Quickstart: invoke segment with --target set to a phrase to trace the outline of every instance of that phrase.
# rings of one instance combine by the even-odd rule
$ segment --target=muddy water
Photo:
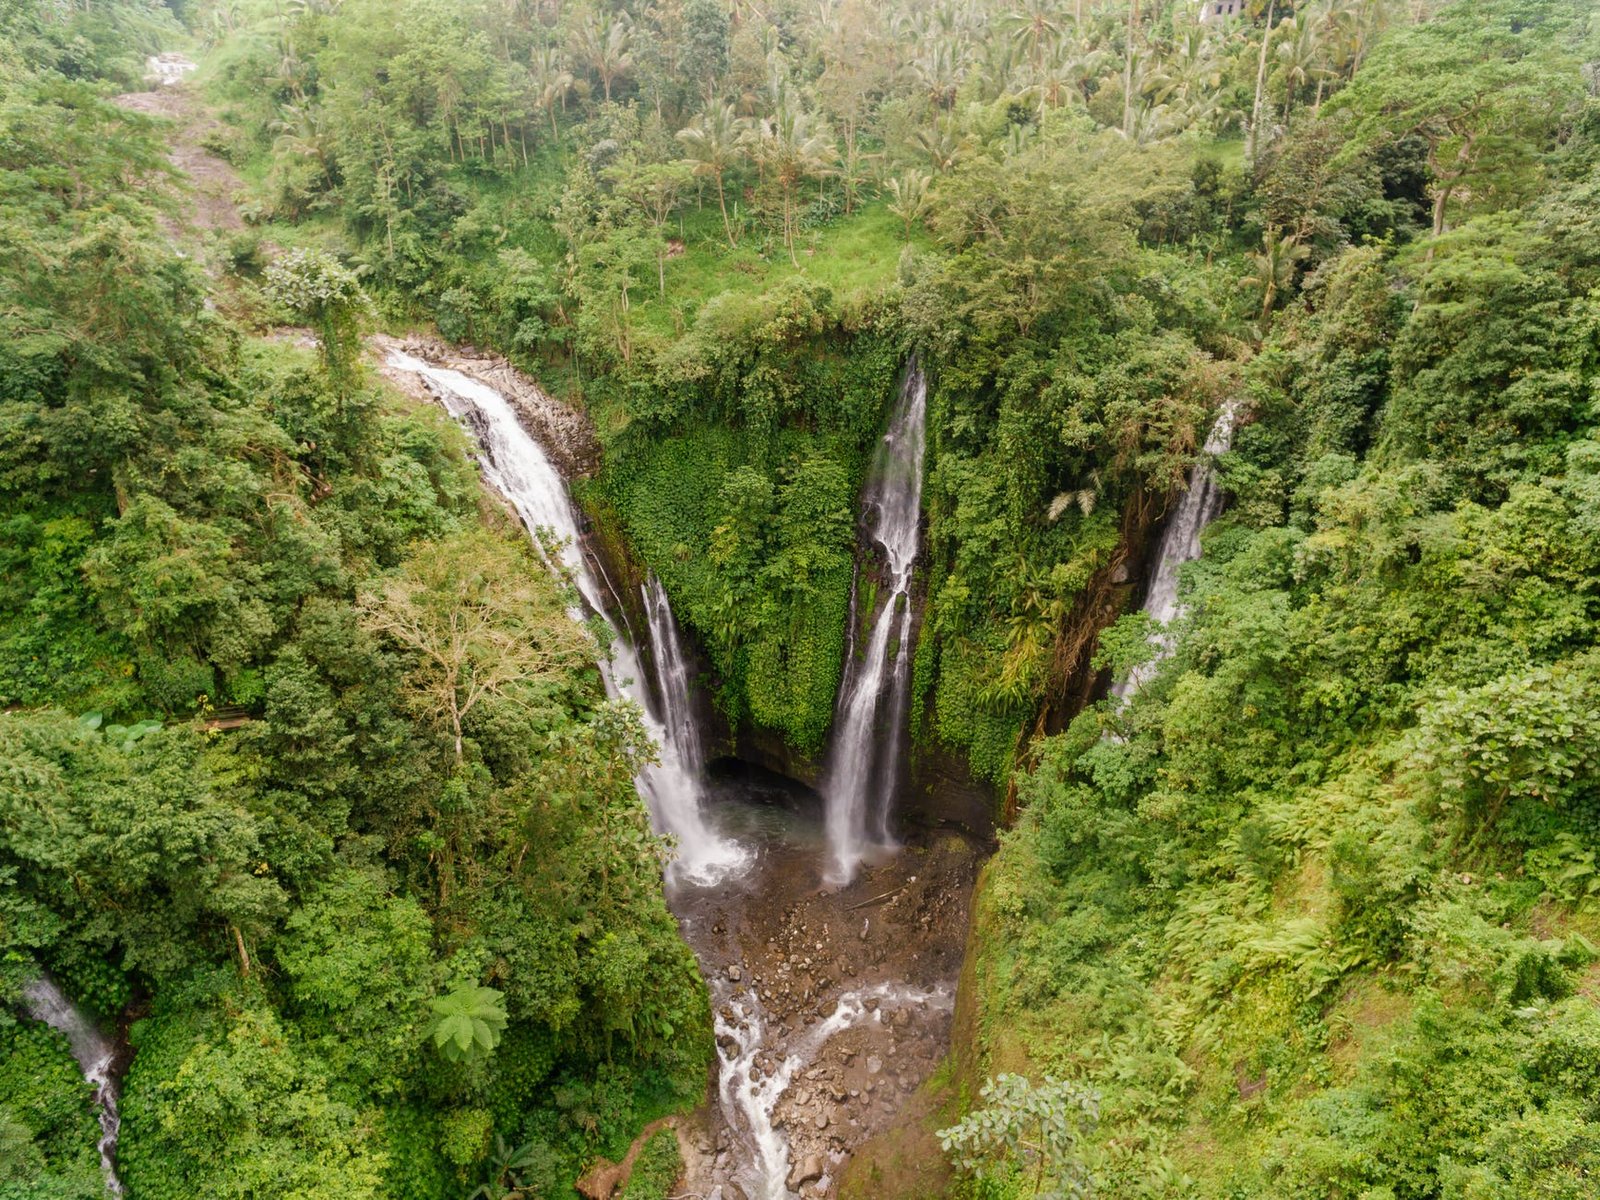
[[[842,1164],[857,1145],[889,1123],[947,1050],[953,1003],[979,849],[955,834],[911,837],[892,860],[864,866],[848,886],[836,889],[823,883],[832,863],[820,797],[798,783],[727,761],[714,771],[708,801],[714,821],[756,854],[745,874],[713,888],[676,887],[670,899],[708,980],[715,1010],[719,1061],[714,1097],[687,1129],[688,1174],[679,1192],[717,1200],[772,1200],[833,1195]]]

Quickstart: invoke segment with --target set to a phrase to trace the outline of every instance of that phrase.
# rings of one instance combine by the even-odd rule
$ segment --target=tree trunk
[[[1266,23],[1259,56],[1252,111],[1251,127],[1249,141],[1249,158],[1253,164],[1257,154],[1262,103],[1266,77],[1268,49],[1272,34],[1276,0],[1269,0]]]
[[[733,234],[725,201],[724,184],[722,171],[718,171],[715,176],[721,213],[730,249],[736,248],[736,240]]]

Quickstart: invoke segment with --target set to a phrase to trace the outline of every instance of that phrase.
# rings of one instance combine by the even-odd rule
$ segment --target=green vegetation
[[[60,1039],[10,1014],[22,983],[47,968],[81,1005],[108,1021],[133,1013],[118,1166],[132,1196],[442,1197],[483,1184],[562,1196],[592,1155],[621,1152],[648,1118],[698,1098],[711,1051],[707,994],[661,897],[661,854],[631,780],[651,751],[636,714],[603,701],[590,636],[566,616],[567,594],[484,498],[452,424],[377,387],[358,359],[367,302],[355,275],[324,254],[287,254],[265,272],[270,296],[323,333],[320,358],[209,311],[210,286],[193,262],[174,253],[161,217],[175,202],[158,124],[108,102],[97,80],[128,83],[120,43],[96,32],[153,17],[132,5],[127,12],[32,16],[1,8],[0,40],[22,55],[0,75],[0,414],[0,512],[7,568],[0,608],[0,912],[0,1193],[13,1200],[103,1194],[88,1094]]]
[[[1342,130],[1341,171],[1377,182],[1400,149],[1418,156],[1427,191],[1389,239],[1358,244],[1351,220],[1378,200],[1375,190],[1339,215],[1268,193],[1280,229],[1317,229],[1334,244],[1281,273],[1301,285],[1241,374],[1253,415],[1223,465],[1235,508],[1207,534],[1175,658],[1123,711],[1108,701],[1037,746],[1038,764],[1020,780],[1021,819],[990,868],[977,919],[977,1064],[1062,1074],[1098,1091],[1103,1121],[1086,1158],[1104,1193],[1120,1196],[1586,1197],[1600,1175],[1597,1123],[1594,871],[1594,646],[1593,438],[1595,236],[1590,218],[1600,127],[1574,63],[1590,30],[1570,7],[1550,5],[1451,5],[1429,23],[1393,31],[1323,114]],[[1147,652],[1140,621],[1102,642],[1121,670]],[[1323,131],[1316,123],[1290,131],[1279,161],[1310,158]],[[1032,1194],[1019,1174],[1006,1194]]]
[[[94,1013],[135,1013],[120,1165],[135,1196],[563,1197],[594,1155],[618,1157],[649,1118],[700,1098],[711,1051],[706,993],[660,896],[660,853],[629,781],[649,751],[635,717],[602,702],[591,643],[517,531],[481,495],[455,429],[376,385],[359,360],[366,330],[423,326],[503,352],[595,420],[606,461],[579,496],[663,582],[710,664],[724,714],[813,755],[825,742],[844,655],[860,480],[908,357],[930,376],[924,621],[915,659],[914,731],[1007,792],[1013,823],[981,886],[945,1134],[959,1195],[1445,1198],[1588,1197],[1600,1170],[1598,718],[1600,522],[1600,141],[1594,12],[1579,0],[1272,0],[1202,23],[1195,5],[973,0],[961,3],[391,0],[0,5],[0,917],[0,999],[44,967]],[[94,1127],[60,1039],[0,1016],[0,1199],[96,1194]],[[1149,619],[1125,612],[1163,516],[1224,401],[1241,403],[1242,426],[1219,471],[1234,501],[1188,574],[1175,654],[1128,706],[1086,705],[1098,676],[1148,655]],[[166,124],[108,100],[137,83],[142,55],[200,43],[207,146],[241,171],[245,232],[171,246],[184,189],[166,163]],[[628,1194],[662,1195],[681,1169],[669,1133],[648,1142]],[[292,320],[317,332],[320,354],[270,332]]]
[[[661,1128],[648,1139],[635,1161],[627,1182],[620,1193],[621,1200],[666,1200],[683,1171],[683,1161],[675,1131]]]

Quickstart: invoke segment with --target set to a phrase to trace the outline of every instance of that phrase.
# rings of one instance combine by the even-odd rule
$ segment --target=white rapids
[[[123,1187],[115,1171],[114,1156],[120,1128],[117,1082],[113,1073],[116,1046],[66,996],[48,976],[41,976],[25,984],[22,990],[25,1008],[29,1015],[65,1035],[85,1080],[94,1090],[94,1100],[102,1133],[98,1147],[107,1189],[112,1195],[122,1196]]]
[[[637,654],[627,638],[613,625],[609,657],[598,662],[609,696],[631,700],[640,708],[648,733],[659,748],[659,762],[645,767],[636,781],[657,832],[675,839],[677,856],[668,869],[669,879],[707,886],[742,870],[751,859],[748,851],[716,830],[704,815],[699,738],[689,703],[688,675],[666,593],[652,580],[645,592],[656,653],[658,706],[645,686]],[[515,508],[550,568],[571,577],[584,603],[571,614],[581,622],[591,613],[611,624],[606,595],[616,593],[582,553],[578,520],[563,478],[502,393],[458,371],[438,367],[400,351],[389,352],[389,367],[417,375],[455,418],[469,430],[481,450],[480,465],[486,481]],[[540,531],[553,535],[559,562],[551,562]]]
[[[160,87],[169,87],[180,83],[188,74],[196,69],[197,64],[183,55],[175,52],[166,52],[146,58],[146,79]]]
[[[1214,470],[1214,460],[1230,448],[1237,415],[1237,402],[1230,399],[1223,404],[1204,444],[1202,459],[1192,468],[1187,487],[1164,532],[1143,609],[1157,626],[1150,639],[1156,655],[1135,667],[1111,688],[1111,693],[1122,704],[1154,677],[1164,659],[1173,651],[1172,640],[1166,629],[1184,612],[1178,600],[1181,567],[1201,557],[1201,534],[1220,513],[1225,497]]]
[[[773,1121],[773,1112],[796,1074],[810,1063],[833,1035],[864,1021],[882,1022],[882,1013],[910,1005],[948,1011],[954,1004],[952,993],[944,986],[931,991],[880,984],[841,995],[832,1014],[809,1029],[786,1051],[765,1047],[766,1019],[755,990],[724,1000],[715,1019],[719,1061],[719,1098],[725,1121],[745,1142],[750,1152],[739,1181],[750,1200],[785,1200],[793,1194],[788,1185],[790,1158],[788,1140]],[[757,1060],[765,1051],[782,1058],[764,1072]]]
[[[856,633],[861,582],[859,565],[852,595],[848,654],[823,775],[830,883],[846,884],[869,853],[894,846],[888,819],[901,762],[909,708],[912,628],[911,582],[920,540],[920,506],[926,438],[926,379],[915,362],[908,368],[888,429],[878,447],[862,502],[865,532],[882,556],[885,594],[864,647],[857,654]]]

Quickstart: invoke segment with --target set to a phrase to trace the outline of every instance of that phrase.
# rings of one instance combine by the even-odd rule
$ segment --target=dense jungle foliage
[[[706,991],[661,897],[661,854],[631,780],[649,747],[636,714],[605,703],[593,662],[596,647],[511,520],[485,499],[456,429],[442,414],[383,391],[359,366],[359,344],[327,337],[322,356],[253,333],[209,309],[210,283],[165,232],[181,205],[164,166],[163,129],[106,99],[127,84],[123,56],[179,37],[173,17],[134,6],[51,17],[7,7],[0,84],[0,554],[0,998],[0,1194],[11,1200],[103,1196],[94,1116],[64,1038],[13,1016],[9,1002],[41,967],[101,1018],[132,1015],[118,1168],[132,1196],[430,1197],[489,1191],[562,1196],[594,1152],[617,1154],[657,1111],[699,1099],[711,1047]],[[330,329],[350,324],[363,302],[352,275],[329,260],[285,261],[273,284]]]
[[[354,358],[361,323],[437,330],[503,352],[595,418],[607,464],[581,497],[664,582],[711,665],[722,710],[811,754],[825,742],[844,651],[860,476],[908,354],[931,376],[915,735],[1015,793],[1016,819],[981,886],[943,1125],[1027,1091],[1012,1072],[1046,1078],[1099,1114],[1053,1174],[1108,1196],[1584,1197],[1600,1175],[1599,725],[1595,580],[1600,569],[1600,29],[1586,0],[1269,0],[1208,21],[1187,1],[315,0],[0,6],[0,364],[6,581],[0,588],[0,877],[6,994],[42,964],[100,1013],[134,1012],[122,1162],[134,1195],[568,1195],[580,1164],[700,1090],[708,1052],[704,991],[661,903],[655,846],[628,782],[642,749],[636,722],[601,702],[588,648],[506,519],[484,501],[452,429],[369,381]],[[1094,632],[1086,597],[1135,606],[1139,558],[1224,400],[1240,402],[1243,426],[1220,468],[1234,502],[1189,573],[1176,654],[1126,708],[1103,700],[1066,726],[1066,664]],[[0,1028],[0,1198],[95,1194],[94,1133],[60,1040],[11,1023]],[[186,45],[201,57],[207,148],[239,169],[245,228],[172,256],[163,124],[111,106],[149,51]],[[1042,1165],[999,1153],[944,1186],[984,1199],[1036,1194]],[[1130,613],[1100,637],[1098,666],[1122,673],[1148,651],[1149,621]],[[478,624],[459,680],[434,655],[425,632],[466,611]],[[321,356],[261,334],[288,320],[319,328]]]

